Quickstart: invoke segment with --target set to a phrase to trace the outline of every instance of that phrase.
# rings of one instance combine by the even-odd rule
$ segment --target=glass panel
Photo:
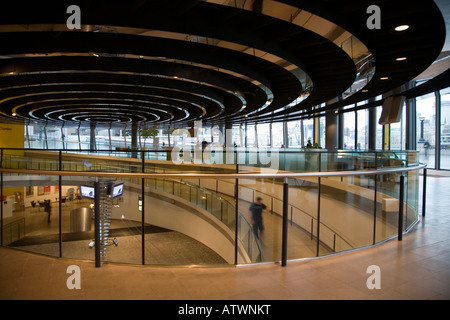
[[[284,124],[279,122],[277,123],[273,123],[272,126],[272,147],[278,148],[282,146],[284,143],[283,125]]]
[[[390,124],[390,150],[403,150],[405,149],[406,141],[406,130],[405,126],[406,112],[406,104],[404,104],[402,108],[402,112],[401,121],[399,122]]]
[[[238,264],[252,263],[266,261],[277,261],[282,257],[276,255],[279,250],[277,246],[278,239],[274,238],[274,233],[278,234],[278,224],[273,224],[273,217],[269,211],[271,200],[271,196],[263,192],[258,192],[258,190],[269,190],[277,192],[274,184],[258,179],[239,179],[239,223],[238,228],[239,249]],[[261,202],[256,206],[257,198],[261,198]],[[259,210],[253,210],[253,207]]]
[[[318,197],[317,178],[309,178],[305,179],[289,179],[289,200],[288,215],[289,219],[288,223],[288,259],[298,259],[308,257],[315,257],[317,254],[317,219]],[[277,199],[274,203],[274,211],[282,216],[283,204],[282,199]]]
[[[344,149],[355,149],[355,113],[353,112],[347,112],[343,114],[344,122],[344,131],[343,135]]]
[[[36,176],[12,174],[10,175],[4,174],[4,180],[3,193],[4,197],[3,208],[3,244],[23,250],[54,256],[59,256],[59,217],[57,197],[58,197],[57,189],[58,179],[46,176]]]
[[[376,231],[375,242],[379,242],[394,236],[398,235],[398,223],[399,201],[399,184],[400,178],[399,174],[393,173],[389,174],[377,175],[377,210]]]
[[[269,147],[271,146],[270,135],[270,124],[266,123],[264,124],[259,124],[257,125],[258,143],[258,147]]]
[[[69,177],[62,177],[62,183],[63,185],[61,194],[62,222],[62,256],[65,258],[84,259],[89,260],[95,260],[95,236],[94,232],[95,228],[95,211],[94,199],[85,198],[81,196],[80,185],[90,185],[96,178],[82,177],[75,180]]]
[[[292,121],[287,123],[288,129],[288,146],[290,147],[299,148],[304,146],[302,139],[301,125],[301,121]]]
[[[326,121],[325,116],[323,116],[319,118],[320,131],[319,132],[320,138],[319,147],[324,148],[325,148],[326,144]]]
[[[416,98],[417,124],[417,148],[420,152],[420,161],[427,164],[428,168],[435,168],[435,154],[434,150],[435,146],[435,124],[436,120],[435,109],[435,94],[429,94]]]
[[[368,131],[368,112],[366,108],[365,110],[361,110],[357,111],[357,125],[358,129],[357,136],[357,150],[367,150],[368,148],[368,139],[367,135]]]
[[[378,120],[377,120],[376,131],[376,149],[379,150],[383,150],[383,126],[378,123]],[[383,107],[379,106],[376,108],[377,112],[377,118],[375,119],[379,119],[380,119],[382,112],[382,108]]]
[[[442,169],[450,170],[450,93],[447,93],[450,89],[446,89],[448,90],[441,91],[441,127],[440,125],[441,131],[441,158],[440,165]]]
[[[406,173],[405,196],[405,209],[404,211],[406,224],[405,225],[405,229],[408,229],[414,225],[418,221],[419,217],[419,176],[418,171],[411,171]]]
[[[314,141],[314,120],[312,119],[308,119],[306,120],[301,120],[303,121],[304,135],[303,145],[306,146],[310,141],[313,145]]]

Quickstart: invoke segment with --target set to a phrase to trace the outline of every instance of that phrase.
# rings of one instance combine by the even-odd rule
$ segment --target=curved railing
[[[107,160],[91,156],[67,154],[61,150],[51,153],[45,152],[40,156],[28,150],[22,150],[23,154],[10,155],[2,149],[1,170],[2,196],[4,195],[3,183],[11,174],[25,176],[47,176],[60,181],[59,191],[62,187],[61,180],[77,177],[113,177],[120,180],[137,179],[144,181],[143,188],[156,178],[201,190],[211,198],[220,199],[220,193],[234,197],[236,204],[240,201],[252,202],[256,194],[268,200],[270,213],[276,213],[281,224],[268,232],[269,237],[279,238],[270,244],[247,239],[242,234],[236,233],[235,248],[237,253],[238,245],[246,247],[252,262],[285,261],[333,253],[374,244],[398,236],[407,231],[418,221],[419,171],[427,167],[418,163],[413,152],[401,158],[393,152],[341,153],[349,159],[354,154],[351,168],[359,167],[363,170],[348,170],[349,166],[343,171],[288,172],[284,170],[266,171],[247,165],[233,165],[225,164],[212,167],[202,162],[175,166],[171,163],[145,160],[147,156],[143,151],[136,152],[140,159]],[[227,204],[227,215],[233,208],[235,217],[233,230],[246,230],[245,235],[253,234],[250,226],[243,217],[238,205]],[[297,158],[311,156],[315,159],[308,159],[321,167],[326,157],[327,169],[331,168],[330,155],[337,159],[340,153],[319,152],[297,153]],[[301,244],[295,243],[296,239],[288,244],[288,236],[295,233],[298,229],[308,233],[310,250],[308,254],[296,253]],[[263,252],[277,251],[276,256],[269,259]],[[346,209],[341,212],[330,210],[329,206]],[[4,212],[2,206],[2,226],[6,225]],[[235,264],[243,264],[236,255]],[[357,220],[360,225],[348,226]],[[60,229],[60,249],[63,242]],[[234,151],[235,160],[240,156]],[[62,206],[61,196],[57,205]],[[254,183],[254,187],[248,186],[249,182]],[[388,164],[392,158],[394,165]],[[61,248],[58,256],[63,256]],[[350,214],[352,219],[345,220]],[[386,154],[390,157],[379,157]]]

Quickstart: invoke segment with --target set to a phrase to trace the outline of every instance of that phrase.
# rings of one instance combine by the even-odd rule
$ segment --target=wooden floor
[[[149,299],[202,300],[219,299],[223,300],[248,299],[266,300],[311,299],[450,299],[450,198],[447,193],[450,188],[450,177],[436,176],[429,171],[427,190],[427,215],[414,229],[404,236],[402,241],[393,240],[371,247],[317,259],[308,259],[288,263],[287,267],[282,267],[278,264],[270,264],[242,267],[193,267],[183,268],[136,266],[107,263],[96,269],[93,262],[53,258],[6,248],[0,248],[0,299]],[[68,290],[66,283],[68,278],[67,269],[71,265],[80,266],[81,289]],[[380,268],[380,289],[369,289],[367,283],[370,276],[366,269],[374,264]]]

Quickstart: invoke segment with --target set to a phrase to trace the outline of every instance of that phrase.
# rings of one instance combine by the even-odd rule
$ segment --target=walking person
[[[250,207],[250,211],[252,215],[252,220],[251,222],[253,226],[253,230],[257,239],[259,239],[259,235],[263,232],[264,228],[263,222],[262,211],[266,209],[266,205],[262,202],[262,198],[258,196],[255,203],[252,203]]]
[[[49,213],[48,214],[48,223],[50,223],[51,213],[51,204],[50,200],[45,200],[45,212]]]

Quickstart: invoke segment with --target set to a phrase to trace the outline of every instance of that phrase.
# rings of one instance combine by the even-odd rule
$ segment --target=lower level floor
[[[230,266],[220,267],[155,267],[105,263],[99,268],[95,268],[94,262],[68,259],[59,259],[7,248],[0,248],[0,299],[144,299],[207,300],[211,299],[232,300],[248,299],[257,300],[322,299],[450,299],[450,216],[449,212],[450,200],[447,194],[450,184],[450,177],[438,171],[434,172],[428,170],[426,216],[401,241],[391,240],[375,246],[316,259],[290,261],[286,268],[274,263],[241,267]],[[67,283],[71,275],[67,268],[72,265],[80,266],[79,279],[80,289],[69,289]],[[371,266],[379,267],[372,270]]]

